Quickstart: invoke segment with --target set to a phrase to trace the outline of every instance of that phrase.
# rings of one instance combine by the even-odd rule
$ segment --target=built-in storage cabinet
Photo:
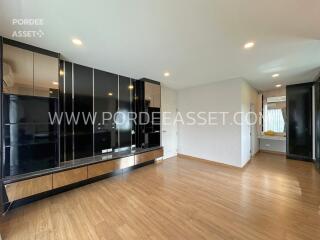
[[[4,81],[3,93],[22,95],[52,97],[58,97],[58,72],[59,64],[57,58],[49,56],[6,44],[3,44],[3,63],[4,73],[3,77]]]
[[[145,98],[146,106],[152,108],[158,108],[158,110],[161,106],[161,88],[159,84],[152,83],[148,82],[145,82]]]
[[[287,121],[288,119],[287,128],[287,157],[292,158],[307,160],[312,160],[313,149],[312,138],[313,138],[312,117],[312,83],[307,83],[305,84],[300,84],[287,86],[286,92],[287,94]]]
[[[57,124],[51,124],[48,113],[53,115],[58,109],[58,102],[56,98],[51,98],[27,96],[23,96],[8,94],[3,94],[3,131],[3,160],[4,158],[3,170],[4,176],[12,176],[44,169],[55,167],[58,163],[59,148],[58,135],[59,130]]]
[[[59,82],[58,78],[59,70],[59,66],[58,59],[53,57],[38,53],[34,53],[34,94],[35,96],[52,97],[58,97],[59,91]]]
[[[9,202],[25,198],[42,193],[61,188],[74,184],[85,181],[88,179],[92,180],[93,178],[117,172],[122,173],[118,170],[123,170],[135,166],[143,166],[140,164],[145,164],[150,161],[154,160],[163,156],[163,148],[152,150],[147,152],[139,153],[135,155],[128,156],[89,165],[77,167],[63,171],[51,173],[41,176],[36,176],[29,179],[6,184],[5,185],[5,189],[7,196]]]
[[[20,48],[6,44],[3,44],[3,92],[8,94],[12,94],[27,95],[33,96],[34,92],[34,79],[33,72],[34,74],[33,63],[33,52],[25,49]]]
[[[132,116],[131,113],[133,108],[132,107],[132,100],[133,96],[134,86],[132,83],[130,78],[119,76],[119,106],[118,113],[116,117],[117,128],[119,132],[119,146],[120,148],[131,147],[132,130],[133,130],[132,120],[129,119],[133,117]]]
[[[46,175],[22,181],[12,183],[5,185],[5,189],[7,194],[8,200],[10,202],[28,197],[41,193],[52,190],[52,174],[48,174],[50,175]]]
[[[33,51],[31,47],[27,49],[22,47],[5,43],[3,46],[3,79],[2,112],[2,121],[3,137],[2,142],[3,176],[13,176],[49,168],[57,166],[59,159],[59,128],[57,123],[51,123],[49,119],[59,112],[58,101],[59,84],[58,75],[58,58]]]
[[[59,188],[62,187],[75,183],[82,181],[87,179],[87,168],[86,166],[84,167],[77,168],[70,170],[64,171],[56,173],[53,173],[53,189]]]
[[[62,106],[63,104],[63,110],[60,112],[64,113],[64,121],[62,134],[64,137],[64,147],[61,149],[64,150],[63,156],[62,161],[67,161],[72,160],[74,159],[73,150],[73,142],[74,138],[73,136],[74,126],[74,122],[72,121],[68,121],[66,117],[66,115],[71,116],[72,113],[74,108],[73,103],[73,64],[69,62],[64,62],[60,64],[61,68],[60,70],[63,75],[64,88],[63,101]]]
[[[93,124],[92,120],[93,114],[93,69],[88,67],[82,66],[77,64],[73,64],[73,71],[74,101],[74,112],[75,116],[79,116],[79,121],[76,123],[74,123],[74,159],[75,159],[93,156]]]
[[[315,132],[315,163],[317,168],[320,168],[320,79],[319,79],[315,82],[314,87],[314,94],[315,112]]]
[[[114,116],[118,110],[118,75],[98,70],[94,70],[94,110],[96,113],[96,121],[94,127],[94,138],[95,154],[98,155],[108,152],[112,151],[118,147],[118,131],[115,123],[113,119]]]
[[[148,113],[148,117],[144,115],[139,116],[139,122],[144,123],[141,125],[136,127],[136,141],[138,147],[151,147],[160,146],[160,129],[161,93],[161,89],[160,84],[145,79],[143,80],[136,81],[136,95],[135,102],[136,108],[138,112],[143,112]]]

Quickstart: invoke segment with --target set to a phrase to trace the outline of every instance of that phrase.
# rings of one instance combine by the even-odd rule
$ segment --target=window
[[[286,128],[285,124],[286,120],[286,99],[285,95],[280,97],[269,97],[267,98],[265,103],[264,104],[264,121],[263,128],[264,132],[268,131],[272,131],[278,133],[285,133],[286,131],[285,127]]]

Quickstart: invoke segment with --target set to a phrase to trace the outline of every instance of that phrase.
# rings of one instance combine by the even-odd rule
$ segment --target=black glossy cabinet
[[[136,94],[135,99],[135,103],[136,113],[138,114],[142,112],[148,114],[148,118],[145,114],[139,115],[138,122],[143,124],[136,125],[136,134],[135,139],[137,146],[143,148],[159,146],[161,145],[160,128],[160,122],[161,100],[161,89],[160,84],[151,80],[146,79],[142,79],[135,82]]]
[[[320,79],[314,83],[314,92],[315,110],[315,163],[317,168],[319,169],[320,167]]]
[[[60,134],[64,137],[63,148],[60,150],[64,150],[64,154],[60,154],[64,157],[60,158],[64,161],[72,160],[74,156],[73,155],[73,131],[74,123],[66,120],[66,115],[71,115],[73,111],[73,86],[72,82],[73,76],[73,64],[69,62],[62,62],[64,63],[60,65],[64,67],[61,69],[63,72],[64,92],[65,93],[61,94],[61,99],[63,107],[61,112],[64,113],[64,122],[62,134]]]
[[[59,129],[58,124],[50,122],[49,114],[54,115],[54,113],[58,111],[58,99],[54,98],[27,96],[8,94],[3,94],[3,107],[2,112],[4,121],[3,130],[3,153],[4,165],[3,172],[4,176],[11,176],[49,168],[57,166],[59,159],[59,143],[58,139]]]
[[[93,156],[93,125],[90,119],[90,113],[93,118],[93,69],[88,67],[82,66],[77,64],[73,64],[73,73],[74,101],[73,105],[74,111],[75,116],[79,116],[78,122],[74,122],[74,159],[76,159]]]
[[[290,158],[305,160],[311,160],[313,152],[313,145],[312,141],[313,137],[312,120],[312,83],[308,83],[304,84],[300,84],[287,86],[286,92],[287,94],[287,133],[287,157]]]
[[[120,76],[119,77],[119,106],[116,124],[117,122],[117,128],[119,132],[119,146],[120,148],[131,147],[132,130],[132,121],[129,119],[133,116],[130,115],[132,111],[132,98],[134,89],[134,85],[131,83],[131,79],[126,77]]]
[[[96,121],[94,127],[94,140],[95,154],[99,155],[108,151],[111,151],[118,148],[118,132],[116,128],[116,124],[114,123],[113,118],[118,109],[118,75],[98,70],[94,70],[94,110],[96,113]]]

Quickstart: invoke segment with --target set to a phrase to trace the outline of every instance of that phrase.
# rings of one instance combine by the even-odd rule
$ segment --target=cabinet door
[[[63,108],[64,113],[68,115],[69,116],[72,114],[73,110],[73,102],[72,95],[73,89],[72,85],[73,85],[72,81],[73,77],[73,68],[72,63],[68,62],[64,62],[64,104]],[[73,160],[73,122],[67,122],[65,118],[64,127],[64,151],[65,151],[63,159],[66,161]]]
[[[132,111],[132,99],[133,95],[134,87],[131,82],[130,78],[119,76],[119,109],[117,117],[117,128],[119,132],[119,141],[120,139],[119,146],[120,148],[127,147],[131,147],[132,122],[130,119],[130,115]]]
[[[74,124],[74,159],[93,156],[93,127],[92,122],[89,117],[89,113],[93,118],[93,69],[83,66],[77,64],[73,64],[74,84],[74,113],[77,117],[79,113],[79,122]],[[85,119],[89,121],[87,123]]]
[[[24,95],[33,95],[33,52],[16,47],[7,44],[3,44],[3,78],[4,82],[3,87],[3,92],[6,93]]]
[[[287,107],[288,121],[287,144],[287,151],[288,155],[295,158],[310,159],[312,158],[312,85],[308,84],[302,84],[300,85],[293,85],[287,87]]]
[[[145,104],[149,107],[156,108],[160,108],[161,104],[161,88],[159,84],[149,83],[150,82],[145,82],[145,100],[147,104]]]
[[[30,144],[26,145],[22,144],[16,144],[4,147],[4,155],[5,159],[4,166],[4,176],[12,176],[42,170],[52,168],[57,166],[58,158],[58,143],[42,143],[40,144]]]
[[[59,89],[59,81],[58,77],[59,69],[59,63],[57,58],[52,57],[45,55],[37,53],[34,53],[34,95],[36,96],[51,97],[58,97]]]
[[[315,94],[314,98],[315,106],[315,153],[316,167],[319,168],[320,168],[320,80],[318,80],[314,85],[314,94]]]
[[[114,74],[98,70],[94,70],[94,110],[97,115],[97,117],[94,128],[94,136],[95,154],[102,154],[104,150],[118,148],[118,134],[115,123],[113,120],[113,116],[114,116],[118,109],[118,76]]]

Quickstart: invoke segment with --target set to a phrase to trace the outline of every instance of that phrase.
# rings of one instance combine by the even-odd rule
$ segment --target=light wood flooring
[[[320,176],[311,163],[284,159],[284,157],[260,152],[245,168],[241,169],[216,164],[204,161],[185,158],[171,158],[126,174],[107,179],[24,206],[13,210],[1,218],[0,229],[3,239],[34,239],[74,239],[79,240],[86,239],[220,239],[267,240],[274,239],[279,240],[320,239]]]

